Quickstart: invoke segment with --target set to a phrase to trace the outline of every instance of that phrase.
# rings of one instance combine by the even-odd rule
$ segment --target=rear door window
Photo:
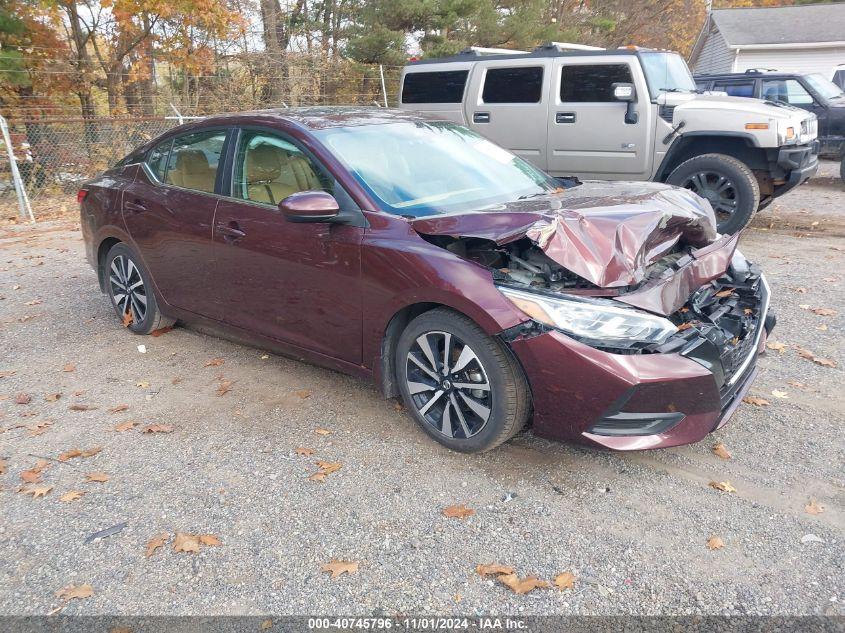
[[[167,163],[168,158],[172,144],[172,139],[168,139],[151,150],[147,156],[146,160],[146,164],[155,177],[160,182],[164,182]]]
[[[226,130],[217,130],[194,133],[178,137],[174,139],[167,166],[164,182],[170,184],[192,190],[210,193],[214,192],[217,172],[226,136]]]
[[[729,96],[746,97],[754,98],[754,92],[755,84],[753,80],[749,81],[731,82],[715,82],[712,91],[726,92]]]
[[[458,70],[456,71],[421,72],[409,73],[405,75],[402,90],[402,102],[406,104],[419,103],[461,103],[468,74],[468,70]]]
[[[576,102],[616,102],[613,94],[612,83],[633,83],[631,72],[628,64],[601,64],[585,65],[566,65],[561,68],[560,101],[569,103]]]
[[[528,67],[500,68],[491,68],[486,71],[482,99],[486,103],[539,103],[541,99],[543,80],[543,67]]]

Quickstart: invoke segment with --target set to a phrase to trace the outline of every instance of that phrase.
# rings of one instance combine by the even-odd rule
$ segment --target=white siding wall
[[[721,33],[715,27],[706,35],[706,39],[697,60],[695,62],[692,70],[696,74],[723,73],[731,72],[732,68],[734,53],[727,45]]]
[[[830,79],[835,65],[845,63],[845,46],[837,48],[800,49],[780,50],[776,49],[748,50],[740,50],[737,60],[736,72],[742,72],[751,68],[770,68],[785,72],[810,73],[819,73]]]

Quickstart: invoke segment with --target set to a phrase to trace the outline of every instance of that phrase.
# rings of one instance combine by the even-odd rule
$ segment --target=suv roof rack
[[[462,50],[457,54],[460,56],[474,56],[479,57],[487,55],[518,54],[528,54],[528,51],[499,48],[493,48],[472,46]]]
[[[553,41],[539,46],[534,49],[534,52],[540,52],[546,50],[550,50],[564,51],[568,50],[595,51],[606,50],[605,48],[601,47],[587,45],[574,43]]]
[[[768,72],[778,72],[777,69],[767,68],[752,68],[744,70],[744,74],[762,74]]]

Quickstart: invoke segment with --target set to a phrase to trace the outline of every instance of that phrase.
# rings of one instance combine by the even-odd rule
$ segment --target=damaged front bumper
[[[696,442],[726,423],[756,376],[756,356],[764,349],[766,337],[776,322],[770,310],[770,289],[758,268],[737,262],[722,276],[698,290],[675,316],[680,323],[679,332],[663,343],[639,354],[618,354],[585,345],[557,331],[526,328],[522,333],[510,332],[508,343],[524,368],[532,390],[534,410],[533,424],[536,435],[558,440],[575,440],[617,450],[636,450],[667,447]]]

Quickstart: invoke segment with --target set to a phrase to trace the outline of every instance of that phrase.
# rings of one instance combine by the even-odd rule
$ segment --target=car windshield
[[[682,57],[675,53],[645,52],[640,55],[643,68],[651,95],[656,96],[662,91],[675,91],[690,92],[696,90],[696,86],[686,63]]]
[[[812,74],[805,76],[806,80],[817,93],[824,98],[829,100],[838,98],[843,96],[843,91],[835,84],[819,74]]]
[[[397,215],[417,217],[480,210],[522,198],[543,195],[554,191],[560,186],[552,178],[520,158],[490,142],[471,130],[449,122],[408,121],[396,123],[332,128],[314,133],[329,148],[372,196],[377,200],[384,211]]]

